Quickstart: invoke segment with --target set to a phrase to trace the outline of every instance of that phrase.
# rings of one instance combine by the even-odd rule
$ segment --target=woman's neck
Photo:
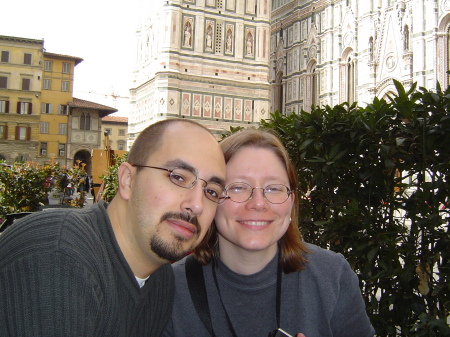
[[[219,235],[219,256],[222,262],[230,269],[237,273],[245,275],[250,275],[260,271],[270,262],[277,252],[277,243],[263,250],[247,250],[237,246]]]

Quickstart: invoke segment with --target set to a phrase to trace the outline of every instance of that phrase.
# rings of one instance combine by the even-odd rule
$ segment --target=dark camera
[[[292,336],[280,328],[276,330],[275,330],[270,333],[269,333],[268,337],[294,337]]]

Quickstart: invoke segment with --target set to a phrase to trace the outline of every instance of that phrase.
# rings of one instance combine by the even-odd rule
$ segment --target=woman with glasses
[[[328,336],[367,337],[374,335],[374,330],[367,316],[358,284],[358,278],[342,255],[303,242],[298,226],[297,180],[294,168],[285,149],[277,137],[267,132],[250,129],[232,135],[220,143],[227,164],[226,195],[216,212],[215,220],[203,241],[194,251],[192,255],[174,265],[176,280],[176,293],[172,317],[164,336],[225,336],[240,337],[291,336],[324,337]]]

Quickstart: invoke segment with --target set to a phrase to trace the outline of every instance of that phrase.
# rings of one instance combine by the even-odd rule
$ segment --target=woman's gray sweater
[[[342,255],[311,245],[306,245],[311,252],[306,257],[308,261],[303,271],[282,275],[281,314],[281,328],[294,336],[298,333],[304,333],[306,337],[370,337],[374,335],[374,330],[368,318],[358,284],[358,278]],[[233,327],[238,337],[265,337],[277,327],[276,309],[277,255],[264,269],[254,275],[241,275],[234,272],[219,261],[216,271],[221,297]],[[185,259],[174,265],[176,290],[174,306],[171,320],[163,336],[188,337],[203,337],[210,336],[198,316],[192,302],[187,284],[185,270]],[[203,267],[206,288],[215,337],[232,337],[215,284],[212,274],[211,264]]]

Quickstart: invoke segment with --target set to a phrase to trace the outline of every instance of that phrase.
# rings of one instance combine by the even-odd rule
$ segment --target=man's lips
[[[191,216],[187,213],[167,212],[161,218],[161,222],[166,221],[169,225],[172,228],[182,237],[186,239],[190,239],[195,235],[200,236],[200,226],[197,217]]]
[[[166,219],[166,220],[169,224],[177,233],[186,238],[191,238],[197,233],[197,229],[195,225],[189,223],[178,219]]]

